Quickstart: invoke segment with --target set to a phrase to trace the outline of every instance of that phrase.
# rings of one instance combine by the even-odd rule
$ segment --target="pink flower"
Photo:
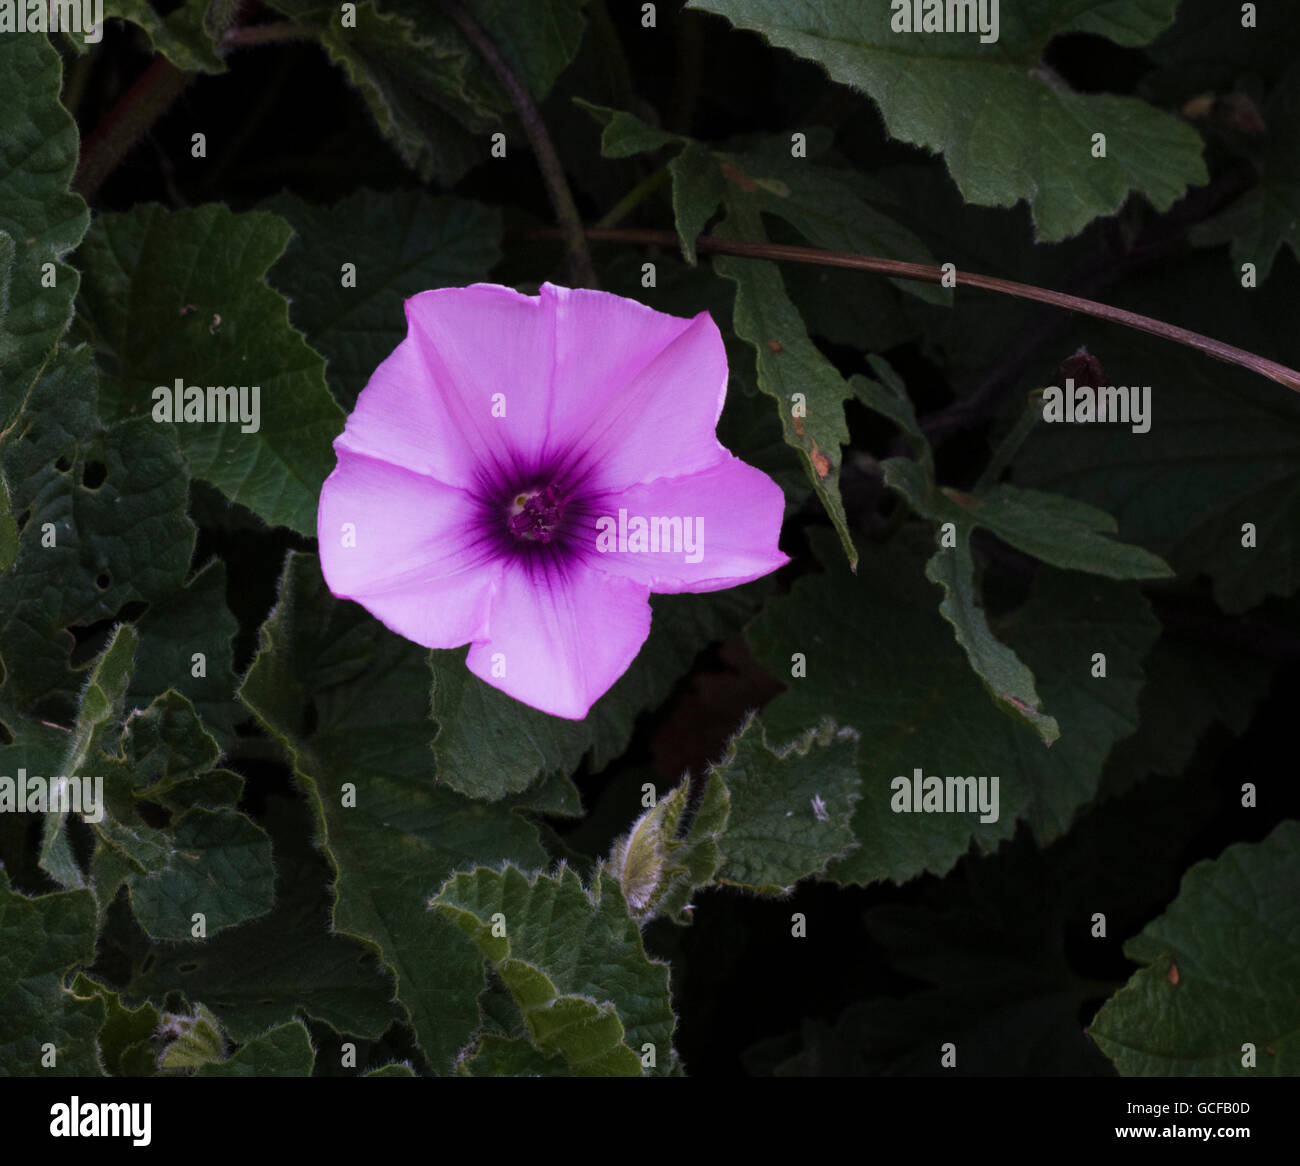
[[[535,298],[495,284],[424,291],[406,301],[407,336],[373,374],[334,445],[338,462],[322,489],[317,521],[322,569],[332,594],[357,601],[396,633],[430,648],[472,644],[466,663],[472,672],[518,700],[554,715],[579,720],[630,665],[650,631],[650,592],[713,591],[753,580],[789,561],[777,548],[784,496],[773,480],[725,451],[714,435],[727,383],[726,357],[718,329],[706,312],[690,320],[668,316],[622,296],[543,285]]]

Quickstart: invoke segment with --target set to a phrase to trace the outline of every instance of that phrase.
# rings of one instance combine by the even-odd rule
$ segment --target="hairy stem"
[[[959,271],[953,277],[957,286],[973,287],[1034,301],[1129,327],[1190,347],[1227,363],[1239,365],[1300,393],[1300,371],[1193,331],[1142,315],[1084,298],[995,277]],[[787,245],[735,241],[702,235],[696,242],[697,250],[768,260],[786,260],[867,271],[892,277],[942,284],[944,273],[940,267],[858,254]],[[645,245],[676,246],[679,237],[671,230],[613,229],[589,228],[586,233],[589,239]],[[534,236],[549,237],[548,232],[532,232]]]
[[[454,0],[440,0],[441,6],[483,58],[511,99],[533,149],[569,254],[570,280],[573,286],[598,287],[581,220],[559,158],[544,122],[533,100],[503,58],[486,32],[471,15]]]
[[[91,200],[99,187],[141,137],[145,135],[189,83],[191,75],[177,68],[160,53],[104,117],[84,142],[73,186],[87,201]]]
[[[160,52],[144,72],[118,100],[83,143],[79,164],[73,186],[87,201],[91,200],[99,187],[184,90],[195,75],[178,69]],[[222,50],[280,42],[289,39],[314,38],[316,34],[311,28],[288,21],[252,27],[231,27],[220,36]]]
[[[309,26],[297,24],[293,22],[283,21],[263,25],[236,27],[229,28],[220,39],[223,48],[250,47],[292,40],[318,39],[318,31]]]

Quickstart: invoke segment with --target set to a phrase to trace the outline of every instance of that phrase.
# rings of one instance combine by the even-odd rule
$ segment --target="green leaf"
[[[82,304],[102,345],[111,351],[112,375],[105,384],[105,410],[171,420],[192,472],[268,521],[313,536],[320,485],[335,464],[330,443],[342,427],[343,415],[325,385],[324,362],[289,323],[287,301],[265,283],[266,272],[283,252],[292,232],[279,217],[259,212],[236,214],[216,204],[175,212],[147,203],[124,213],[99,215],[79,255],[85,265]],[[216,419],[177,422],[170,403],[176,382],[204,389]],[[226,412],[228,396],[206,391],[233,383],[249,390],[239,394],[241,415],[232,421]],[[168,390],[164,398],[155,400],[155,388]]]
[[[22,521],[17,560],[6,579],[0,609],[0,657],[24,666],[7,668],[2,692],[12,704],[42,709],[44,721],[73,716],[82,676],[70,667],[74,629],[116,619],[127,603],[158,600],[181,586],[191,557],[196,532],[185,514],[187,487],[185,468],[172,434],[143,418],[104,426],[96,414],[96,376],[88,350],[60,350],[47,366],[12,428],[0,440],[0,463],[9,482],[14,510]]]
[[[1279,825],[1262,842],[1233,844],[1217,859],[1198,863],[1187,872],[1178,896],[1165,913],[1124,946],[1126,955],[1145,966],[1101,1009],[1088,1032],[1124,1076],[1295,1076],[1300,1070],[1300,1048],[1294,1036],[1300,1026],[1300,997],[1294,988],[1300,976],[1300,823],[1289,821]],[[1243,1066],[1243,1044],[1254,1046],[1255,1066]]]
[[[966,653],[975,672],[1001,707],[1022,718],[1035,729],[1045,745],[1050,745],[1059,738],[1060,730],[1056,719],[1040,710],[1041,703],[1033,675],[1016,654],[992,633],[978,595],[974,562],[970,546],[970,529],[968,525],[957,529],[955,547],[940,547],[926,564],[926,578],[943,587],[945,595],[939,606],[940,614],[952,625],[958,642]]]
[[[142,926],[155,937],[174,941],[190,937],[194,914],[202,913],[208,935],[271,910],[273,877],[270,842],[264,831],[244,815],[226,807],[215,811],[196,806],[175,821],[168,853],[142,876],[130,880],[132,907]]]
[[[878,106],[891,136],[943,154],[949,171],[967,202],[1008,207],[1023,198],[1031,202],[1038,239],[1052,242],[1079,233],[1092,219],[1118,211],[1132,189],[1143,193],[1159,211],[1167,209],[1191,186],[1208,182],[1197,132],[1143,101],[1111,94],[1075,92],[1043,61],[1044,49],[1060,33],[1087,32],[1132,48],[1147,43],[1172,20],[1176,0],[1155,0],[1136,9],[1106,0],[1076,0],[1063,6],[1053,0],[1027,0],[1005,15],[996,43],[981,43],[980,35],[892,31],[893,12],[882,5],[865,6],[854,0],[826,0],[813,8],[794,0],[694,0],[688,7],[718,13],[739,27],[756,30],[775,45],[820,63],[832,78],[869,94]],[[1093,134],[1106,134],[1106,158],[1092,157]]]
[[[727,826],[730,798],[725,782],[711,775],[685,830],[682,826],[690,792],[689,782],[683,782],[658,801],[639,818],[630,831],[613,845],[608,865],[633,916],[642,922],[661,915],[680,923],[689,923],[688,901],[694,891],[712,883],[723,861],[719,843]]]
[[[392,1063],[365,1073],[365,1077],[413,1077],[417,1075],[409,1064],[403,1063]]]
[[[672,145],[686,145],[691,139],[649,125],[640,118],[628,112],[597,104],[576,96],[573,101],[604,127],[601,138],[601,155],[607,158],[624,158]],[[715,208],[720,198],[720,193],[713,203]],[[683,232],[683,243],[688,242]]]
[[[1038,424],[1012,463],[1016,482],[1076,497],[1115,516],[1123,537],[1165,557],[1182,580],[1208,574],[1218,603],[1229,612],[1242,612],[1270,595],[1290,595],[1300,588],[1300,554],[1296,518],[1300,502],[1300,398],[1272,381],[1174,345],[1155,344],[1122,328],[1098,334],[1091,324],[1079,324],[1062,340],[1062,351],[1086,343],[1105,368],[1108,382],[1151,387],[1150,431],[1136,434],[1121,425]],[[1158,273],[1127,280],[1111,297],[1116,304],[1189,327],[1293,366],[1300,364],[1300,340],[1294,327],[1294,304],[1281,271],[1265,285],[1247,292],[1235,277],[1224,278],[1222,258],[1201,251],[1171,262]],[[1253,525],[1255,546],[1244,546],[1245,522]]]
[[[1140,662],[1159,630],[1138,587],[1040,568],[1027,605],[996,630],[1035,674],[1045,703],[1055,709],[1062,736],[1048,751],[1029,727],[1008,717],[991,716],[987,696],[939,613],[915,601],[922,558],[895,541],[873,551],[868,569],[857,579],[840,565],[796,581],[789,595],[769,603],[747,630],[752,652],[772,675],[787,678],[788,690],[765,707],[766,739],[788,743],[829,717],[858,731],[864,743],[857,760],[863,786],[852,819],[858,847],[827,871],[834,881],[867,884],[884,879],[902,882],[924,871],[946,873],[974,839],[986,851],[1013,833],[1016,818],[1026,818],[1044,843],[1067,829],[1076,809],[1095,795],[1103,764],[1113,743],[1134,731],[1142,673]],[[997,819],[981,823],[978,812],[926,813],[893,811],[895,778],[910,782],[918,768],[924,777],[999,776]],[[1092,653],[1100,651],[1107,657],[1107,679],[1092,678]],[[806,676],[791,677],[793,654],[803,653]],[[831,562],[826,538],[814,542],[824,562]]]
[[[104,1019],[98,1038],[101,1062],[107,1075],[117,1077],[147,1077],[155,1075],[157,1067],[155,1036],[160,1020],[158,1010],[147,1001],[135,1009],[129,1009],[120,1002],[119,995],[79,972],[72,984],[73,991],[79,998],[97,998],[103,1005]]]
[[[548,1057],[542,1053],[526,1038],[509,1038],[494,1034],[486,1034],[473,1054],[461,1063],[459,1070],[463,1076],[490,1077],[563,1077],[572,1076],[563,1058],[559,1055]]]
[[[1140,698],[1137,733],[1119,743],[1108,759],[1101,795],[1112,797],[1151,775],[1180,776],[1187,770],[1199,745],[1215,725],[1222,725],[1235,737],[1248,729],[1257,705],[1266,697],[1277,665],[1250,650],[1227,653],[1203,642],[1184,642],[1166,634],[1159,639],[1145,664],[1147,679]]]
[[[557,772],[519,794],[511,795],[507,803],[519,810],[549,816],[569,818],[581,818],[583,814],[581,794],[574,780],[565,773]]]
[[[7,873],[0,868],[0,1016],[5,1020],[0,1035],[0,1076],[102,1076],[94,1041],[104,1014],[96,1001],[80,997],[62,986],[63,977],[68,968],[91,961],[95,952],[95,904],[88,891],[77,890],[29,898],[11,891]],[[44,1046],[53,1044],[54,1064],[41,1063],[49,1051]]]
[[[437,177],[450,185],[476,163],[489,161],[490,133],[506,129],[503,119],[513,112],[513,103],[479,53],[440,9],[414,0],[389,0],[356,4],[355,23],[343,28],[338,6],[323,5],[317,0],[275,0],[274,7],[316,30],[327,53],[360,92],[378,124],[405,163],[425,181]],[[540,100],[576,53],[583,34],[582,0],[542,0],[522,6],[507,0],[462,0],[464,8],[478,21],[523,86]]]
[[[687,142],[684,148],[668,163],[672,184],[675,221],[684,258],[691,264],[697,263],[696,241],[726,193],[726,184],[716,156],[698,142]]]
[[[241,698],[290,750],[298,783],[314,809],[321,845],[337,874],[333,929],[372,943],[397,975],[397,1000],[414,1027],[425,1054],[438,1070],[448,1070],[479,1024],[478,994],[483,984],[479,957],[454,927],[427,914],[426,901],[454,870],[476,862],[513,862],[534,868],[545,860],[536,832],[511,807],[477,804],[433,783],[427,651],[389,632],[356,605],[336,601],[326,590],[316,557],[294,553],[288,558],[276,610],[262,629],[260,651],[241,688]]]
[[[916,508],[937,521],[954,521],[959,531],[980,527],[990,531],[1010,545],[1058,568],[1082,571],[1118,580],[1167,578],[1174,573],[1162,559],[1144,549],[1104,537],[1118,529],[1115,519],[1105,512],[1071,498],[999,484],[976,496],[944,488],[928,497],[920,493],[922,485],[911,463],[891,459],[884,463],[886,482],[901,491]]]
[[[1285,245],[1300,258],[1300,69],[1293,69],[1274,90],[1260,113],[1268,127],[1268,137],[1256,164],[1261,180],[1217,216],[1197,225],[1190,236],[1194,243],[1213,245],[1230,239],[1232,264],[1238,271],[1247,261],[1255,265],[1260,282],[1270,275],[1278,251]]]
[[[297,235],[271,273],[273,284],[290,298],[293,323],[302,330],[308,343],[327,358],[327,375],[334,397],[348,410],[376,368],[407,334],[403,300],[427,289],[469,284],[483,279],[500,258],[501,210],[461,199],[434,197],[422,191],[359,191],[332,207],[314,206],[286,192],[264,204],[287,219]],[[343,264],[355,265],[355,287],[343,286]]]
[[[714,262],[715,271],[736,283],[736,294],[733,323],[736,334],[749,343],[756,353],[759,388],[776,401],[786,442],[799,453],[806,472],[835,527],[851,567],[858,562],[839,488],[841,449],[850,440],[842,406],[853,390],[809,339],[803,320],[787,295],[778,266],[770,261],[717,256]],[[723,237],[756,241],[765,240],[758,214],[752,207],[729,205],[728,217],[715,233]],[[803,416],[796,415],[796,393],[802,397]]]
[[[141,642],[127,698],[132,705],[142,707],[169,688],[187,697],[201,716],[205,727],[225,749],[234,743],[234,726],[245,714],[233,696],[236,684],[231,643],[239,625],[226,604],[226,569],[223,560],[213,559],[182,587],[156,600],[137,624]]]
[[[152,943],[114,908],[104,934],[124,993],[134,999],[161,999],[180,991],[191,1002],[204,1001],[235,1041],[247,1041],[301,1013],[322,1021],[342,1032],[360,1038],[378,1039],[397,1017],[392,978],[365,945],[331,931],[330,869],[311,843],[312,815],[302,802],[273,797],[264,820],[273,838],[276,875],[274,908],[267,915],[204,940],[178,943]]]
[[[104,5],[104,15],[128,20],[142,29],[155,50],[165,55],[179,70],[213,74],[226,72],[226,64],[217,49],[214,31],[208,22],[211,5],[208,0],[185,0],[165,16],[160,16],[150,0],[108,0]]]
[[[90,885],[103,912],[124,882],[129,888],[136,916],[147,931],[160,938],[176,940],[190,937],[194,913],[201,913],[209,935],[271,909],[273,876],[269,841],[264,831],[232,808],[191,808],[162,830],[140,820],[134,807],[135,798],[152,798],[212,767],[220,753],[215,741],[203,731],[191,704],[181,695],[170,691],[142,713],[135,713],[123,724],[123,706],[139,637],[131,625],[119,625],[90,673],[59,773],[81,782],[81,815],[89,824],[96,841],[90,863]],[[66,887],[84,886],[82,871],[72,854],[64,826],[68,811],[49,807],[41,853],[41,866]]]
[[[724,195],[730,206],[740,201],[752,202],[761,213],[785,219],[812,247],[938,265],[935,256],[912,231],[874,205],[880,193],[876,185],[854,172],[821,165],[792,157],[788,138],[763,140],[754,152],[717,154],[726,183]],[[952,290],[912,280],[890,280],[900,291],[941,306],[952,306]],[[860,283],[872,277],[857,274]]]
[[[618,159],[669,146],[683,147],[668,163],[672,184],[672,199],[676,225],[683,256],[693,266],[697,261],[695,241],[724,197],[726,185],[718,159],[709,148],[686,137],[652,127],[630,113],[598,105],[577,97],[574,102],[588,112],[604,127],[601,138],[602,157]]]
[[[88,228],[89,216],[83,198],[68,191],[77,163],[80,143],[75,122],[59,102],[62,74],[59,55],[44,35],[0,35],[0,76],[4,77],[7,99],[0,110],[0,435],[11,425],[47,357],[70,323],[78,284],[78,272],[62,261],[62,256],[77,246]],[[42,287],[45,264],[53,264],[54,287]]]
[[[1132,547],[1102,537],[1117,527],[1110,515],[1072,499],[997,484],[975,495],[935,486],[933,453],[918,423],[902,382],[881,358],[870,358],[881,384],[854,377],[853,390],[865,406],[887,417],[902,430],[917,459],[891,458],[882,463],[884,481],[905,498],[914,511],[939,525],[938,547],[926,566],[926,577],[945,589],[939,611],[952,626],[975,671],[1001,708],[1031,725],[1047,746],[1053,744],[1060,732],[1056,719],[1042,710],[1033,674],[1015,653],[993,635],[979,598],[971,539],[975,527],[987,528],[1015,547],[1059,567],[1082,570],[1117,579],[1161,577],[1171,573],[1162,560],[1139,547]]]
[[[209,1062],[200,1066],[195,1073],[195,1077],[307,1077],[311,1075],[315,1054],[306,1026],[300,1021],[294,1020],[274,1028],[244,1045],[229,1060]]]
[[[63,777],[93,784],[100,754],[99,744],[108,731],[121,722],[123,703],[138,642],[137,633],[128,625],[120,625],[114,632],[108,645],[95,662],[82,693],[77,717],[60,770]],[[51,806],[45,817],[40,862],[43,869],[66,887],[79,888],[85,885],[82,873],[71,852],[65,828],[68,811]],[[84,817],[92,813],[84,789],[81,794]],[[41,775],[53,786],[57,776]]]
[[[593,771],[599,771],[625,751],[639,714],[662,703],[676,682],[709,643],[726,638],[741,627],[767,586],[761,582],[706,595],[652,597],[653,618],[649,638],[628,670],[594,706],[586,718],[578,722],[552,717],[519,703],[470,673],[463,663],[467,649],[431,652],[433,716],[440,726],[433,746],[440,783],[468,796],[493,801],[524,790],[544,775],[573,771],[586,755]]]
[[[758,716],[752,714],[728,744],[727,753],[710,772],[730,793],[731,810],[721,842],[724,857],[717,881],[768,895],[786,894],[801,878],[825,872],[832,860],[842,858],[858,844],[850,825],[861,782],[857,767],[858,735],[852,728],[839,728],[829,719],[781,749],[770,748]]]
[[[1056,718],[1041,711],[1033,674],[1013,652],[993,635],[978,598],[970,539],[975,527],[988,528],[1012,545],[1058,567],[1078,569],[1113,578],[1143,578],[1170,574],[1163,561],[1140,548],[1116,543],[1097,532],[1113,530],[1116,523],[1107,514],[1067,498],[997,485],[978,497],[945,489],[935,491],[922,465],[903,459],[889,459],[883,464],[885,482],[904,495],[915,510],[940,524],[953,523],[953,546],[940,545],[927,564],[925,576],[945,589],[939,611],[951,624],[974,669],[1003,708],[1032,725],[1047,746],[1060,736]]]
[[[524,6],[509,0],[462,0],[462,8],[482,27],[511,70],[534,98],[545,98],[559,75],[576,54],[586,28],[582,10],[588,0],[535,0]],[[440,43],[459,43],[470,57],[468,71],[483,89],[493,92],[499,109],[510,108],[508,95],[472,45],[465,40],[458,26],[436,7],[425,4],[420,0],[380,0],[379,7],[411,19],[420,34],[434,38]]]
[[[180,939],[190,936],[194,912],[201,912],[211,933],[267,911],[271,905],[272,872],[269,843],[264,832],[243,815],[227,807],[211,810],[196,805],[164,829],[153,828],[137,818],[135,798],[156,798],[175,784],[195,780],[195,768],[208,770],[220,754],[216,742],[203,731],[190,703],[172,691],[142,713],[134,712],[123,725],[123,703],[139,638],[131,625],[119,625],[91,671],[59,772],[82,782],[81,815],[89,824],[96,841],[90,863],[90,886],[103,912],[123,883],[128,884],[137,916],[144,927],[161,938]],[[41,852],[41,867],[66,886],[84,886],[82,871],[71,852],[64,826],[68,812],[50,805]]]
[[[453,876],[430,901],[430,906],[461,929],[472,940],[508,988],[522,1015],[534,1045],[545,1056],[561,1056],[572,1073],[585,1076],[640,1076],[644,1044],[653,1044],[657,1075],[667,1073],[674,1058],[671,1048],[674,1020],[669,998],[668,966],[647,959],[637,927],[614,880],[597,873],[589,890],[570,867],[562,868],[557,877],[540,874],[529,877],[511,865],[500,871],[480,868]]]

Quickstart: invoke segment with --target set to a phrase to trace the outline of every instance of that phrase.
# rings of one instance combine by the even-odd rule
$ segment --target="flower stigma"
[[[570,499],[566,496],[562,497],[553,483],[539,489],[521,491],[515,495],[507,511],[507,525],[511,534],[518,538],[549,544],[559,525],[565,506]]]

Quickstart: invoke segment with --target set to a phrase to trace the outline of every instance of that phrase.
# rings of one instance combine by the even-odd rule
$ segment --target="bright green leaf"
[[[429,904],[468,935],[509,988],[535,1045],[544,1056],[560,1055],[573,1074],[591,1076],[640,1076],[643,1044],[654,1045],[656,1074],[666,1073],[673,1060],[671,1047],[674,1019],[669,998],[668,966],[647,959],[639,933],[615,881],[597,874],[590,889],[584,888],[574,870],[564,867],[556,878],[541,873],[530,877],[510,865],[499,871],[481,867],[452,877]]]

